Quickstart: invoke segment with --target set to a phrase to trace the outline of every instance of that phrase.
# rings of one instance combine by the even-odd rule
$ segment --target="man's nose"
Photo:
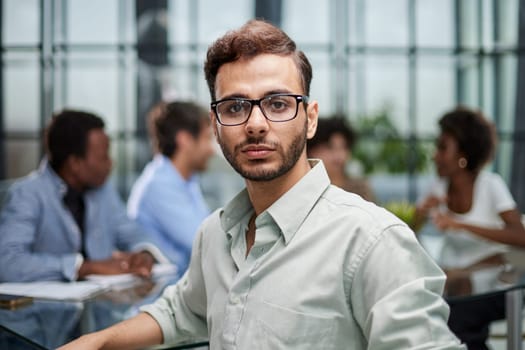
[[[269,127],[269,122],[264,115],[260,107],[261,106],[253,106],[251,113],[248,120],[246,124],[246,129],[247,133],[253,136],[259,136],[264,134],[268,131]]]

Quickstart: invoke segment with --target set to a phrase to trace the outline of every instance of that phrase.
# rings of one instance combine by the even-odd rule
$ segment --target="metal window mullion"
[[[117,51],[117,99],[117,132],[115,136],[114,142],[117,142],[117,184],[120,194],[126,197],[128,188],[127,183],[131,181],[131,169],[128,169],[127,156],[127,149],[126,145],[127,137],[126,129],[127,123],[127,118],[130,114],[126,104],[127,101],[126,96],[127,87],[126,76],[126,71],[130,68],[127,59],[126,30],[126,25],[129,25],[133,17],[130,15],[132,2],[125,0],[118,0],[117,37],[117,43],[116,47]]]
[[[53,82],[53,29],[54,15],[53,10],[56,0],[40,0],[40,80],[40,129],[43,130],[45,128],[47,121],[53,113],[53,95],[54,91]],[[41,157],[44,153],[44,150],[41,146]]]
[[[349,109],[349,105],[348,98],[349,94],[348,71],[348,58],[346,55],[346,50],[348,43],[349,28],[348,27],[348,14],[349,12],[347,0],[336,0],[333,4],[333,18],[331,30],[331,44],[328,52],[330,59],[333,63],[331,71],[332,86],[334,87],[335,93],[331,94],[334,100],[333,103],[336,112],[344,115]]]
[[[417,54],[416,31],[416,4],[415,0],[409,0],[407,9],[408,13],[408,23],[409,27],[408,30],[409,36],[408,40],[409,44],[408,57],[408,106],[409,132],[409,151],[407,155],[408,159],[407,166],[408,164],[408,200],[414,202],[417,198],[417,186],[415,178],[417,157],[416,149],[417,143],[417,130],[416,126],[417,120],[416,112],[417,108]]]
[[[0,55],[0,86],[1,90],[0,97],[0,180],[6,179],[6,170],[7,166],[6,159],[6,151],[5,153],[6,145],[6,135],[4,123],[4,95],[3,91],[5,91],[4,80],[4,71],[5,67],[4,62],[4,51],[5,49],[3,41],[3,34],[0,29],[0,46],[2,49]],[[0,0],[0,28],[3,28],[4,1]]]

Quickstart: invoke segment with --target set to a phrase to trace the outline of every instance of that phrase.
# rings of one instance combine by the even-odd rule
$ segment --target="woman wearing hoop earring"
[[[521,222],[521,215],[509,190],[501,177],[497,174],[482,169],[493,157],[496,141],[494,126],[479,112],[460,107],[446,114],[439,120],[440,134],[436,142],[436,151],[433,158],[439,178],[431,188],[428,194],[417,206],[416,216],[420,224],[427,218],[431,219],[436,227],[444,234],[443,244],[438,263],[447,272],[448,278],[445,294],[452,295],[475,293],[481,286],[470,280],[460,280],[467,283],[458,283],[454,276],[462,276],[461,272],[468,271],[480,266],[495,266],[494,274],[484,280],[484,288],[496,286],[499,268],[504,262],[502,254],[507,251],[507,245],[525,246],[525,230]],[[488,326],[492,320],[504,317],[504,302],[496,299],[497,307],[492,306],[489,313],[483,311],[483,307],[477,307],[474,311],[465,309],[465,305],[450,304],[451,310],[449,325],[459,338],[467,343],[469,349],[488,349],[485,344],[488,334]]]

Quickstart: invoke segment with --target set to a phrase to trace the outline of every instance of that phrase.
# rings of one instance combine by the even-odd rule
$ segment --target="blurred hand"
[[[130,263],[128,254],[124,253],[120,253],[118,254],[114,254],[110,259],[102,260],[85,260],[81,266],[79,270],[78,275],[79,279],[85,277],[86,275],[93,274],[110,275],[126,273],[130,273]]]
[[[114,275],[115,274],[132,273],[144,278],[150,278],[154,260],[153,256],[149,253],[145,251],[132,253],[117,251],[112,254],[111,259],[92,261],[84,261],[79,270],[78,277],[80,279],[90,274]]]
[[[152,269],[155,262],[154,258],[149,252],[145,251],[140,252],[132,253],[129,258],[129,262],[130,272],[144,278],[150,278]]]
[[[433,217],[433,222],[436,227],[440,230],[445,230],[450,229],[459,228],[459,223],[456,221],[450,216],[446,214],[438,212],[437,212],[432,215]]]
[[[432,209],[439,207],[439,205],[446,202],[446,198],[442,197],[432,196],[428,196],[423,202],[423,203],[418,206],[418,209],[427,215]]]

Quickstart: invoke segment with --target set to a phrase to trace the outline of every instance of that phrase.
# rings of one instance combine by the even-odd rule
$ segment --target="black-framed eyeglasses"
[[[234,126],[243,124],[247,122],[251,114],[254,105],[259,106],[265,118],[273,122],[285,122],[294,119],[297,115],[299,103],[304,102],[306,107],[308,100],[308,96],[292,94],[272,94],[259,99],[229,98],[217,101],[211,102],[211,109],[215,112],[218,121],[221,125],[230,126]]]

